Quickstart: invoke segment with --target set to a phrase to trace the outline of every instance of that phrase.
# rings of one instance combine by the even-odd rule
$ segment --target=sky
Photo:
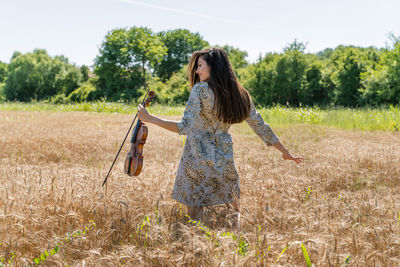
[[[339,45],[352,45],[364,47],[373,46],[380,48],[390,44],[389,33],[400,36],[400,0],[373,1],[369,0],[297,0],[249,0],[243,1],[229,0],[163,0],[0,0],[0,61],[8,63],[14,51],[24,53],[31,52],[36,48],[45,49],[50,56],[63,55],[78,66],[85,65],[92,67],[93,63],[106,34],[113,29],[136,26],[148,27],[154,32],[178,29],[186,29],[193,33],[198,33],[213,46],[229,45],[248,52],[247,60],[252,63],[268,52],[282,52],[284,47],[296,40],[307,44],[305,52],[313,53],[329,47],[334,48]]]

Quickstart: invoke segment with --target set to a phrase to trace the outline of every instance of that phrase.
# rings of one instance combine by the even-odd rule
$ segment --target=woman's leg
[[[233,207],[235,210],[236,211],[240,212],[240,199],[236,197],[235,198],[233,202],[231,202],[231,203]]]
[[[231,202],[231,203],[235,211],[234,227],[235,226],[238,230],[241,226],[241,218],[240,203],[240,199],[236,197],[235,198],[233,202]]]
[[[198,220],[199,218],[200,213],[203,211],[203,207],[195,207],[187,206],[188,214],[193,220]]]

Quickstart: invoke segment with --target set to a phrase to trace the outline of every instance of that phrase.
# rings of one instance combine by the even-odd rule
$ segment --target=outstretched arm
[[[282,152],[282,156],[284,160],[292,160],[296,162],[297,164],[301,163],[301,162],[303,158],[301,157],[295,157],[292,155],[290,153],[283,145],[280,141],[278,141],[272,146],[274,147],[280,151]]]
[[[285,160],[287,159],[295,161],[296,163],[300,163],[303,158],[299,157],[293,157],[290,153],[283,145],[280,141],[278,137],[270,127],[262,118],[259,112],[255,108],[253,101],[250,98],[251,105],[251,109],[249,117],[246,120],[247,123],[253,130],[264,142],[268,146],[272,146],[278,150],[282,152],[282,156]]]
[[[263,119],[258,111],[257,111],[251,98],[250,99],[250,106],[251,108],[249,116],[245,119],[246,122],[267,146],[271,146],[275,144],[280,141],[278,137],[270,127]]]

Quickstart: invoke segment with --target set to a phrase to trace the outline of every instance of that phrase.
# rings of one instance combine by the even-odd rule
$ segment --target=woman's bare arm
[[[152,114],[148,121],[149,122],[153,124],[155,124],[163,128],[173,132],[178,133],[178,130],[177,121],[169,120],[157,117],[153,115]]]
[[[303,158],[304,157],[296,157],[292,155],[291,154],[283,145],[280,141],[277,141],[277,142],[273,144],[273,148],[274,147],[278,150],[282,152],[282,156],[285,161],[287,159],[292,160],[298,164],[302,162]]]
[[[150,123],[155,124],[163,128],[173,132],[178,133],[178,121],[169,120],[157,117],[152,114],[151,114],[140,104],[139,103],[137,110],[138,108],[138,117],[141,121]]]
[[[275,148],[283,153],[287,153],[288,151],[283,145],[280,141],[278,141],[272,145],[274,146],[272,147],[276,147]]]

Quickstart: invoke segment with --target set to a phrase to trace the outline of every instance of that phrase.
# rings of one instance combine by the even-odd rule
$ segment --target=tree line
[[[148,87],[156,92],[155,102],[166,104],[184,104],[189,96],[189,86],[186,75],[187,64],[193,52],[211,46],[199,33],[193,33],[185,29],[177,29],[155,33],[147,27],[128,27],[109,30],[102,42],[97,55],[91,68],[85,65],[80,66],[72,65],[64,55],[51,57],[44,48],[23,54],[15,50],[9,63],[0,62],[0,100],[29,102],[34,100],[55,103],[63,103],[101,100],[135,102],[144,94]],[[306,44],[295,40],[283,48],[282,52],[272,52],[260,55],[255,63],[250,63],[246,60],[247,52],[228,45],[221,46],[227,53],[234,70],[240,82],[251,94],[257,104],[263,106],[271,106],[277,104],[292,106],[343,106],[350,107],[375,106],[391,104],[396,105],[400,103],[400,39],[390,33],[391,44],[383,48],[339,45],[335,48],[327,48],[316,53],[306,53]]]

